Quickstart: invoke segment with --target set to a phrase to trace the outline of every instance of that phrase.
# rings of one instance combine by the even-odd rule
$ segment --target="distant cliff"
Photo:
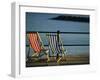
[[[61,15],[53,18],[50,19],[57,20],[70,21],[85,22],[89,22],[89,16],[82,15],[84,16],[80,15]]]

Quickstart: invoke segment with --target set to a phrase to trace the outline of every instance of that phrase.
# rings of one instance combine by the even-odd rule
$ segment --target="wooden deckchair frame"
[[[59,33],[58,33],[56,34],[59,39],[60,43],[61,43],[62,55],[63,56],[59,57],[59,60],[58,58],[57,63],[59,63],[63,57],[64,58],[66,59],[67,50],[64,48],[63,43],[61,37]],[[54,57],[55,52],[53,48],[50,47],[50,49],[53,54]],[[46,34],[48,40],[48,44],[49,42],[49,37],[50,35],[53,36],[49,33]],[[50,44],[47,45],[49,45],[48,48],[50,45]]]
[[[33,54],[32,57],[36,56],[39,57],[39,55],[42,51],[47,57],[47,62],[50,61],[48,53],[48,50],[45,50],[44,52],[45,46],[44,48],[43,42],[38,32],[35,32],[37,35],[39,39],[41,48],[41,52],[39,54],[35,53],[33,48],[31,46],[30,40],[29,42],[30,46],[29,44],[29,49],[30,50],[31,47],[32,49]],[[29,50],[28,52],[27,60],[28,60],[30,51]],[[28,41],[29,39],[29,34],[31,33],[28,33],[27,35]]]

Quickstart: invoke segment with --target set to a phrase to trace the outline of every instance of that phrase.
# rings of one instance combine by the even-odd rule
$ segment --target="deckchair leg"
[[[65,60],[67,61],[66,57],[67,55],[67,50],[64,54]]]
[[[51,61],[50,60],[48,53],[47,56],[47,60],[48,58],[47,62]]]
[[[28,61],[30,57],[29,58],[30,51],[30,47],[29,45],[28,55],[27,53],[26,63]]]
[[[64,59],[65,58],[65,54],[62,54],[62,58]]]
[[[49,54],[48,56],[49,50],[48,50],[45,52],[48,60],[46,61],[49,62],[50,61]]]
[[[60,57],[57,61],[58,65],[59,64],[61,59]]]

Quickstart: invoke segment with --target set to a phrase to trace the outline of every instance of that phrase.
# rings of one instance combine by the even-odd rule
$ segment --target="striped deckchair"
[[[52,53],[55,57],[56,54],[56,59],[58,64],[62,58],[66,57],[67,50],[64,49],[63,44],[61,40],[60,35],[51,33],[47,33],[46,35],[48,39],[48,43],[49,47],[48,45],[50,51],[48,52],[51,52],[51,55]]]
[[[36,56],[39,57],[39,55],[42,51],[47,57],[47,61],[49,61],[49,55],[48,54],[49,50],[47,48],[46,50],[42,42],[42,41],[38,32],[33,32],[35,33],[29,33],[28,36],[29,41],[30,45],[30,49],[31,47],[33,51],[33,53],[32,57]]]

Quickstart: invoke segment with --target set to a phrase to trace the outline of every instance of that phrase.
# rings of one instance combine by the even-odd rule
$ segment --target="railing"
[[[60,32],[60,34],[89,34],[89,32]],[[44,31],[27,31],[26,34],[31,33],[37,32],[40,33],[56,33],[58,32],[54,32]]]
[[[88,32],[61,32],[58,34],[91,34]],[[63,44],[63,46],[89,46],[89,44]],[[58,33],[56,32],[43,31],[27,31],[26,34],[37,32],[40,33]],[[49,46],[45,44],[44,44],[44,46]],[[26,45],[27,48],[29,45]]]

